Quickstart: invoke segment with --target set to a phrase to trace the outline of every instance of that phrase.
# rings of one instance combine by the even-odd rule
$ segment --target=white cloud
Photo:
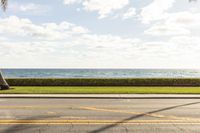
[[[143,8],[142,9],[142,10],[140,14],[141,19],[143,23],[150,23],[152,21],[158,20],[162,19],[166,17],[166,11],[172,7],[174,2],[176,1],[174,0],[153,0],[153,2]]]
[[[193,49],[195,49],[199,48],[200,50],[200,38],[197,36],[174,36],[176,37],[172,37],[170,40],[170,42],[174,42],[172,43],[180,45],[180,47],[184,48],[185,47],[193,47]]]
[[[67,5],[78,3],[79,3],[83,0],[64,0],[64,4]]]
[[[188,11],[182,11],[184,12],[170,13],[169,13],[167,18],[164,20],[166,23],[179,25],[183,27],[188,27],[195,26],[195,27],[199,25],[200,25],[199,23],[200,19],[200,13],[195,13]]]
[[[111,49],[116,49],[129,48],[140,42],[140,40],[135,38],[132,39],[128,38],[123,38],[118,36],[108,35],[110,34],[106,35],[102,35],[90,34],[86,34],[81,37],[82,38],[77,38],[76,41],[78,43],[82,42],[83,43],[89,47],[92,48],[102,49],[106,48]]]
[[[129,4],[129,0],[116,0],[118,1],[114,0],[64,0],[64,4],[66,5],[73,4],[78,4],[76,3],[82,4],[84,10],[90,11],[94,11],[98,12],[99,16],[99,20],[100,19],[104,18],[111,14],[115,11],[122,9]],[[133,11],[130,12],[132,12],[131,14],[133,14]],[[130,15],[130,13],[128,14]]]
[[[33,3],[27,3],[23,4],[15,2],[11,2],[10,4],[9,2],[8,9],[9,10],[16,12],[21,12],[34,14],[38,14],[47,13],[45,12],[49,11],[50,7],[46,5],[42,5]]]
[[[199,24],[200,18],[200,13],[193,13],[189,11],[182,11],[184,12],[168,13],[167,14],[166,18],[165,18],[159,22],[152,24],[152,26],[143,33],[145,33],[151,35],[159,36],[168,35],[166,36],[173,35],[188,35],[192,33],[195,33],[197,30],[198,28],[200,31],[200,22]]]
[[[94,34],[86,28],[66,21],[58,23],[51,23],[35,24],[28,19],[24,19],[14,16],[3,19],[0,19],[0,53],[1,67],[37,67],[42,68],[49,67],[76,68],[149,68],[194,68],[200,67],[200,62],[198,61],[200,57],[200,39],[196,36],[189,35],[185,36],[174,36],[165,41],[161,40],[157,41],[148,41],[148,39],[140,39],[132,37],[127,38],[108,34]],[[17,62],[12,61],[17,59]]]
[[[19,9],[21,10],[19,11],[27,11],[36,10],[40,7],[32,3],[29,4],[25,5],[20,5]]]
[[[0,41],[4,41],[8,39],[4,37],[0,37]]]
[[[35,24],[28,19],[19,18],[15,16],[11,16],[11,17],[0,19],[0,35],[4,38],[10,38],[7,40],[1,39],[0,51],[0,55],[5,55],[0,57],[1,63],[5,67],[15,66],[16,67],[54,67],[58,66],[67,67],[77,67],[84,64],[83,68],[84,67],[93,67],[95,61],[100,67],[112,65],[112,63],[105,64],[101,62],[105,60],[107,61],[112,59],[118,61],[117,59],[126,57],[127,59],[130,55],[126,51],[136,45],[141,41],[133,38],[125,38],[106,34],[104,35],[92,34],[85,28],[65,21],[59,24],[53,23]],[[19,60],[19,62],[11,63],[6,61],[11,60]],[[60,63],[58,64],[52,63],[52,61]],[[118,52],[122,50],[124,52]]]
[[[154,25],[143,33],[156,36],[164,36],[179,35],[189,35],[191,33],[190,30],[184,28],[179,26],[180,25],[173,25],[167,24],[169,25],[165,24],[156,24]]]
[[[89,11],[97,11],[100,16],[99,17],[99,18],[103,18],[107,17],[108,14],[112,13],[112,11],[118,10],[123,8],[127,5],[129,4],[129,0],[118,0],[116,3],[116,0],[85,0],[83,3],[84,8]]]
[[[89,30],[80,26],[76,26],[72,28],[72,32],[76,33],[77,34],[81,34],[90,32],[89,31]]]
[[[136,15],[136,9],[134,8],[129,8],[123,15],[123,19],[126,19],[131,18]]]
[[[88,29],[84,28],[80,26],[75,26],[77,25],[67,22],[61,22],[60,24],[52,23],[45,23],[41,25],[36,25],[32,23],[29,19],[21,19],[15,16],[11,16],[11,17],[3,19],[0,19],[0,33],[2,33],[14,36],[25,36],[34,39],[53,40],[55,40],[64,39],[71,36],[79,34],[87,33],[89,32]]]

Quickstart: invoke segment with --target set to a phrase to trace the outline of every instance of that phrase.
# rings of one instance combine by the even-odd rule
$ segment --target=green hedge
[[[200,77],[199,79],[195,78],[170,78],[123,78],[119,79],[119,78],[114,79],[108,78],[101,78],[97,79],[91,78],[70,78],[66,79],[54,78],[42,79],[36,78],[17,78],[13,79],[6,79],[9,85],[12,86],[200,86]]]

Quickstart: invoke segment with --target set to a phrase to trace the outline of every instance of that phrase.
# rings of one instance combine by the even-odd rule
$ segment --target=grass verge
[[[7,90],[2,90],[1,89],[0,94],[200,94],[200,87],[46,87],[48,86],[40,87],[36,87],[32,86],[26,87],[22,87],[16,86],[18,87],[11,87],[15,89]]]

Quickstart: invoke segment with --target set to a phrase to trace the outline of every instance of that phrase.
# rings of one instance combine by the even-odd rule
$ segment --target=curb
[[[163,94],[157,94],[159,95],[153,94],[119,94],[100,94],[84,94],[86,95],[78,94],[65,94],[67,95],[59,94],[52,95],[46,94],[12,94],[0,94],[0,98],[28,98],[33,99],[37,98],[46,99],[200,99],[200,95],[173,95],[167,94],[169,95]]]

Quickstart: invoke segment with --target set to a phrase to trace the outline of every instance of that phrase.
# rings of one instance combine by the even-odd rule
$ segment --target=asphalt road
[[[200,132],[200,100],[196,99],[54,99],[13,99],[0,98],[0,133],[71,133],[120,133],[133,133],[137,132],[142,133],[152,133],[159,132],[170,133],[175,132],[179,133],[189,132],[187,133]]]

